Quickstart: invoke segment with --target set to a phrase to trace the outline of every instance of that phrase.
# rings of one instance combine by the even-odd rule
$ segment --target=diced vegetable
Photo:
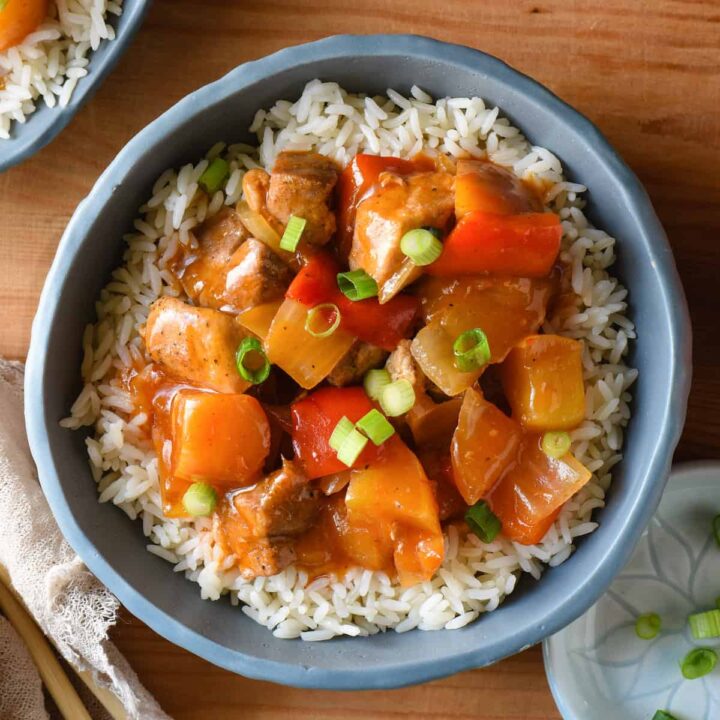
[[[654,639],[659,633],[661,629],[661,619],[659,615],[655,613],[650,613],[639,616],[636,620],[635,627],[636,635],[641,639],[647,640]]]
[[[350,435],[355,425],[344,415],[337,423],[330,436],[328,443],[331,448],[337,452],[345,440]]]
[[[220,157],[216,157],[209,165],[199,178],[198,183],[206,192],[212,195],[220,189],[228,177],[230,172],[230,168],[227,162]]]
[[[487,543],[491,543],[500,532],[502,528],[501,524],[499,520],[490,509],[486,501],[480,500],[469,508],[465,514],[465,521],[472,532],[479,537],[482,542]]]
[[[471,386],[481,374],[482,368],[464,373],[456,367],[453,344],[462,333],[481,327],[486,336],[491,354],[490,363],[501,362],[512,348],[527,335],[536,332],[544,320],[551,285],[546,281],[523,278],[488,278],[449,280],[432,278],[423,282],[420,288],[423,315],[427,323],[412,340],[412,354],[425,374],[446,394],[454,396]]]
[[[299,243],[307,221],[303,218],[291,215],[285,229],[280,241],[280,248],[290,252],[295,252]]]
[[[374,279],[369,276],[363,269],[343,272],[337,274],[337,281],[338,287],[345,297],[354,302],[374,297],[378,295],[378,286]]]
[[[688,619],[690,627],[693,637],[697,640],[720,637],[720,608],[705,612],[690,615]]]
[[[362,388],[355,387],[341,388],[324,387],[293,403],[291,410],[293,426],[292,431],[293,448],[298,459],[309,478],[317,478],[346,470],[347,466],[337,458],[337,452],[330,444],[330,438],[341,419],[345,417],[353,425],[373,409],[372,403]],[[375,458],[379,450],[370,443],[359,456],[357,465],[364,464]]]
[[[338,266],[330,256],[324,253],[318,253],[301,269],[288,290],[286,297],[310,307],[323,303],[333,303],[338,306],[341,316],[340,328],[360,339],[389,351],[393,350],[401,339],[407,335],[417,314],[418,302],[416,298],[405,295],[398,296],[381,306],[376,298],[354,301],[341,293],[337,283]]]
[[[454,480],[460,493],[469,505],[473,505],[489,493],[505,471],[515,462],[522,438],[522,431],[517,423],[484,398],[481,393],[473,388],[469,388],[465,393],[460,412],[457,428],[453,436],[451,452]]]
[[[377,409],[373,408],[356,423],[356,428],[372,441],[376,446],[380,446],[392,436],[395,432],[394,428],[382,414]]]
[[[260,342],[257,338],[251,337],[246,337],[241,342],[236,353],[236,366],[239,374],[247,381],[255,385],[260,384],[266,380],[270,373],[271,367]]]
[[[555,335],[533,335],[524,339],[509,353],[501,368],[503,387],[514,416],[525,427],[533,431],[573,429],[581,423],[585,414],[585,400],[582,364],[582,345],[578,341]]]
[[[348,518],[351,522],[364,523],[371,526],[392,528],[395,541],[395,562],[401,584],[407,585],[424,580],[430,579],[442,562],[443,554],[443,539],[438,516],[438,510],[431,485],[418,459],[398,437],[394,436],[383,445],[384,451],[374,462],[353,471],[346,495]]]
[[[383,388],[391,382],[391,378],[389,372],[385,369],[371,369],[366,374],[363,381],[363,385],[368,396],[375,401],[379,400]]]
[[[531,213],[519,215],[501,215],[477,211],[465,214],[445,240],[440,258],[425,269],[429,274],[441,276],[457,276],[489,273],[529,277],[545,277],[550,271],[558,256],[562,231],[558,216],[551,213]]]
[[[591,473],[569,453],[560,460],[548,457],[541,449],[541,435],[527,435],[524,441],[516,464],[508,470],[486,498],[491,508],[501,521],[504,535],[510,539],[523,544],[537,544],[548,530],[553,516],[565,502],[589,481]]]
[[[270,327],[265,344],[267,356],[271,363],[280,367],[304,388],[310,389],[322,381],[348,351],[354,342],[354,336],[340,328],[328,337],[314,337],[305,330],[307,306],[287,298],[280,307]]]
[[[183,496],[183,505],[188,514],[192,516],[208,516],[213,512],[217,504],[217,494],[213,487],[204,482],[196,482],[189,487]]]
[[[270,447],[270,425],[264,412],[256,398],[243,394],[222,394],[185,389],[177,392],[172,400],[170,450],[168,476],[160,483],[164,509],[176,507],[190,485],[200,479],[218,489],[229,489],[254,483],[262,467]]]
[[[265,342],[273,319],[282,305],[283,300],[277,300],[250,308],[236,316],[239,324],[251,332]]]
[[[442,251],[442,243],[430,229],[422,228],[418,228],[409,231],[402,236],[400,247],[402,252],[417,266],[423,266],[428,265],[438,259]]]
[[[542,204],[536,193],[510,170],[487,161],[466,159],[460,159],[457,163],[457,170],[455,188],[455,215],[458,220],[471,212],[477,211],[507,215],[534,212],[542,209]]]
[[[382,408],[386,415],[390,417],[396,417],[407,413],[413,406],[415,402],[415,393],[411,383],[405,379],[400,379],[385,386],[382,391],[379,401]]]
[[[305,329],[311,336],[321,338],[331,336],[338,328],[341,321],[341,314],[337,305],[330,303],[322,303],[308,310],[305,325]]]
[[[433,402],[428,396],[424,395],[416,399],[416,403],[406,416],[415,444],[419,447],[429,447],[442,446],[447,448],[457,426],[462,401],[462,397],[456,397],[446,401],[438,403]]]
[[[669,713],[663,710],[657,710],[652,719],[653,720],[677,720],[677,718]]]
[[[0,4],[0,52],[19,44],[42,23],[48,12],[48,0],[2,0]]]
[[[697,679],[709,674],[714,668],[717,663],[718,657],[714,650],[707,648],[695,648],[686,655],[681,664],[681,670],[684,678],[690,680]]]

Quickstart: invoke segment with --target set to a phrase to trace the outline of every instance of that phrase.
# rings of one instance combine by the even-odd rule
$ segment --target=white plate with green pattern
[[[695,641],[690,632],[686,618],[691,614],[715,608],[720,592],[720,550],[712,532],[713,519],[720,513],[720,461],[687,463],[674,468],[658,510],[640,541],[631,560],[606,593],[586,614],[544,642],[544,657],[547,676],[556,702],[565,720],[651,720],[657,710],[664,710],[679,720],[720,720],[720,663],[706,676],[693,680],[684,679],[679,664],[694,647],[712,648],[720,655],[720,639]],[[636,618],[647,613],[658,613],[662,622],[661,632],[653,640],[641,640],[635,632]]]

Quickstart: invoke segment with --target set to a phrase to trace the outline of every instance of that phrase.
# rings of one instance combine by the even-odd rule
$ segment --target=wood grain
[[[718,332],[720,248],[720,3],[700,0],[607,0],[601,3],[560,0],[396,0],[327,0],[246,2],[242,0],[157,0],[138,36],[112,76],[58,139],[28,162],[0,176],[0,354],[24,358],[37,298],[61,233],[78,202],[87,194],[99,173],[133,135],[182,96],[240,64],[283,47],[341,32],[412,32],[473,46],[495,54],[540,81],[596,122],[644,182],[669,235],[689,299],[695,334],[694,383],[685,433],[677,457],[682,458],[720,457],[720,336]],[[545,681],[540,652],[537,647],[488,669],[466,673],[417,688],[385,692],[339,693],[301,691],[243,679],[218,669],[167,643],[133,618],[124,617],[112,634],[151,691],[174,718],[323,718],[327,719],[420,717],[486,720],[559,718]]]

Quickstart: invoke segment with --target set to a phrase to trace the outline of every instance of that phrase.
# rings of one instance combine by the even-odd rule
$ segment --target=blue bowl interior
[[[110,16],[110,23],[115,27],[116,37],[111,41],[103,41],[95,52],[90,52],[89,74],[79,81],[67,106],[48,108],[40,97],[36,102],[36,111],[29,116],[24,124],[14,123],[11,129],[11,137],[6,140],[0,140],[0,173],[30,157],[51,142],[65,127],[84,103],[95,93],[129,44],[149,5],[149,0],[124,0],[121,17]]]
[[[133,613],[171,640],[220,665],[242,674],[293,685],[340,688],[389,687],[413,683],[493,662],[538,641],[572,621],[596,600],[628,557],[660,497],[683,420],[689,381],[689,320],[667,241],[642,187],[592,125],[544,89],[487,54],[411,36],[334,38],[291,49],[237,69],[224,79],[193,94],[137,136],[117,158],[76,213],[66,233],[46,286],[34,327],[27,379],[27,419],[31,443],[43,484],[64,533],[87,564]],[[122,257],[121,234],[127,230],[158,175],[168,167],[199,159],[214,142],[251,140],[245,131],[258,107],[268,107],[278,98],[297,98],[308,79],[334,79],[350,90],[375,93],[390,87],[406,93],[415,82],[436,97],[478,95],[495,104],[537,144],[550,148],[562,159],[568,177],[591,188],[589,212],[592,221],[618,238],[618,263],[613,270],[630,290],[631,315],[640,331],[629,362],[642,371],[633,392],[634,415],[626,438],[625,459],[617,468],[607,507],[597,514],[601,528],[579,542],[577,552],[563,566],[548,570],[540,583],[527,579],[499,610],[458,631],[393,633],[319,643],[278,640],[226,601],[202,602],[197,586],[172,571],[168,564],[147,552],[140,527],[111,505],[99,505],[87,464],[82,433],[63,431],[58,425],[79,391],[80,344],[83,327],[94,319],[93,302]]]

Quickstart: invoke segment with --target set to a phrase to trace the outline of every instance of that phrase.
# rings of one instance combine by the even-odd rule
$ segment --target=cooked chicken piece
[[[339,168],[331,159],[314,152],[291,152],[287,151],[278,155],[270,177],[267,195],[267,208],[277,219],[286,225],[291,215],[306,219],[306,224],[302,237],[303,242],[313,245],[324,245],[334,233],[336,228],[335,216],[329,207],[332,197],[332,193],[339,176]]]
[[[427,379],[413,357],[410,350],[411,344],[410,340],[404,339],[399,342],[397,347],[390,355],[386,363],[386,368],[390,374],[392,381],[404,379],[408,380],[417,394],[424,393],[427,381]]]
[[[367,371],[381,365],[389,353],[374,345],[361,341],[356,341],[327,377],[329,383],[339,387],[359,383]]]
[[[292,279],[292,272],[276,253],[265,244],[251,237],[237,250],[231,259],[225,281],[224,296],[228,308],[239,312],[254,306],[272,301],[283,296]]]
[[[363,268],[381,286],[398,270],[405,257],[400,248],[401,237],[409,230],[424,227],[445,228],[454,210],[454,176],[444,172],[426,172],[403,176],[386,172],[381,174],[381,184],[377,191],[360,203],[357,208],[355,229],[349,260],[351,269]]]
[[[173,377],[221,392],[241,393],[250,385],[238,374],[235,364],[235,352],[246,333],[233,317],[214,309],[193,307],[175,298],[162,297],[153,304],[146,324],[145,335],[146,348],[152,360],[162,365]]]
[[[258,168],[249,170],[244,176],[242,182],[243,196],[250,209],[262,216],[277,234],[278,236],[282,236],[284,229],[284,224],[273,215],[269,210],[267,206],[267,196],[270,184],[270,176],[265,170]]]
[[[216,534],[236,556],[243,574],[249,577],[275,574],[294,561],[295,555],[289,539],[305,531],[311,524],[318,510],[321,493],[291,461],[284,461],[283,467],[252,487],[239,490],[227,496],[218,515]]]

